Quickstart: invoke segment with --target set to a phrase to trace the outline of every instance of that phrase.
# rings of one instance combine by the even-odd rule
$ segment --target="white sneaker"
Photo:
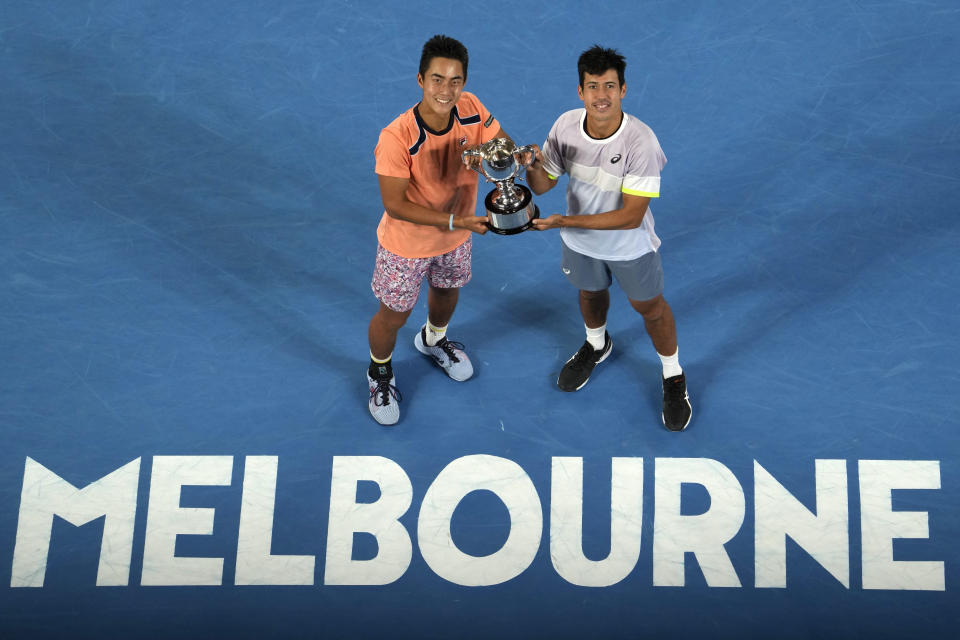
[[[426,346],[425,335],[426,329],[425,324],[421,331],[417,333],[414,342],[416,349],[425,355],[432,358],[436,364],[444,370],[450,378],[456,381],[465,381],[473,375],[473,365],[463,350],[465,346],[461,343],[450,341],[444,336],[435,346]]]
[[[367,376],[369,395],[368,408],[373,418],[381,425],[390,426],[397,423],[400,416],[399,403],[402,399],[402,395],[395,385],[395,378],[392,374],[388,379],[385,375],[383,377],[371,378],[368,369]]]

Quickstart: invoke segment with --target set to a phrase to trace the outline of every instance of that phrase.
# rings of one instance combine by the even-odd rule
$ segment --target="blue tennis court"
[[[944,0],[719,4],[710,2],[392,3],[387,1],[9,1],[0,15],[0,566],[10,579],[0,589],[0,637],[451,638],[947,638],[958,623],[960,278],[960,74],[960,9]],[[639,318],[615,284],[608,323],[615,350],[577,394],[557,390],[556,374],[585,338],[575,290],[562,275],[557,232],[474,236],[473,280],[463,289],[449,334],[466,345],[477,372],[468,383],[454,383],[414,349],[413,336],[427,317],[423,294],[392,356],[404,412],[395,428],[376,425],[366,408],[367,325],[378,304],[369,288],[382,209],[372,155],[381,129],[422,97],[415,80],[421,45],[436,32],[459,38],[471,51],[467,89],[478,96],[519,144],[541,143],[559,113],[578,107],[576,59],[595,42],[627,56],[625,110],[653,128],[668,159],[653,211],[694,414],[686,432],[669,433],[660,422],[660,363]],[[563,187],[536,199],[544,215],[564,210]]]

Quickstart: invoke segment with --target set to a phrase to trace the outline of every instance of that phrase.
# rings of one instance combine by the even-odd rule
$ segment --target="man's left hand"
[[[469,151],[476,151],[480,149],[482,145],[477,144],[466,147],[464,147],[461,152],[461,157],[465,167],[471,170],[480,170],[481,158],[479,155],[464,155],[464,152]]]

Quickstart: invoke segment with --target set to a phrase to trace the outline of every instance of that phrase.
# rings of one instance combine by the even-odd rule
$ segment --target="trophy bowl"
[[[479,157],[479,168],[473,168],[488,181],[496,184],[496,188],[488,193],[484,201],[486,212],[489,219],[487,225],[490,230],[500,235],[511,235],[519,233],[529,228],[533,220],[539,217],[539,209],[532,199],[532,194],[529,188],[514,183],[519,173],[525,166],[522,160],[522,153],[535,153],[533,146],[516,147],[512,141],[506,138],[495,138],[475,149],[464,151],[463,158]]]

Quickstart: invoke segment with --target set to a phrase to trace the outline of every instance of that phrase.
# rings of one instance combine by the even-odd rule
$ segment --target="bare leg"
[[[674,317],[670,307],[661,294],[648,301],[641,301],[630,300],[632,307],[643,316],[645,327],[659,355],[670,356],[676,353],[678,347]]]
[[[398,331],[404,325],[412,310],[401,312],[394,311],[381,302],[378,310],[371,320],[368,331],[370,350],[373,356],[381,361],[392,354],[395,346]]]
[[[609,292],[607,288],[601,291],[579,291],[579,304],[582,316],[587,327],[593,328],[597,328],[606,324],[606,318],[610,303]]]
[[[459,295],[459,288],[437,288],[430,286],[428,293],[428,316],[430,323],[439,328],[448,326],[457,304]]]

